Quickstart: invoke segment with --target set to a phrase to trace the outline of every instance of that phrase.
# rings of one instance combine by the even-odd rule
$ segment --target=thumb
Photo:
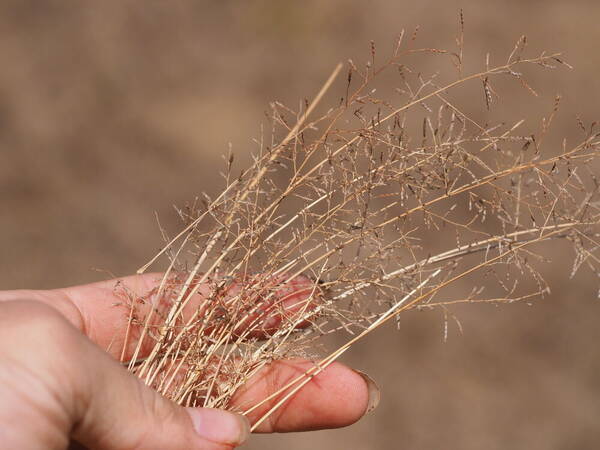
[[[230,449],[242,443],[249,435],[249,425],[246,419],[239,415],[217,409],[181,407],[155,392],[94,344],[53,309],[41,303],[26,301],[0,303],[0,355],[8,373],[28,375],[7,377],[10,387],[0,385],[0,398],[4,398],[0,418],[4,409],[12,411],[12,416],[6,418],[13,426],[2,439],[15,444],[12,448],[62,448],[69,438],[89,448],[102,450],[143,449]],[[0,426],[0,438],[4,432]]]
[[[243,416],[221,410],[206,408],[182,408],[148,387],[137,377],[128,372],[117,362],[84,337],[85,349],[79,356],[78,369],[84,368],[87,375],[80,375],[78,385],[80,389],[76,396],[76,427],[71,434],[77,441],[94,449],[121,449],[125,448],[148,449],[222,449],[234,447],[244,442],[249,434],[249,423]]]
[[[130,374],[118,365],[107,364],[106,372],[96,372],[89,390],[82,398],[78,423],[71,436],[82,444],[95,449],[115,450],[124,448],[147,449],[227,449],[242,444],[248,436],[250,431],[249,423],[243,416],[221,410],[208,408],[183,408],[161,396],[146,386],[136,377]],[[98,378],[106,380],[107,383],[97,382]]]

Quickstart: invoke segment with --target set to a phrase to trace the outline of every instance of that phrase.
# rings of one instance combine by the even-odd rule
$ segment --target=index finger
[[[171,291],[157,292],[164,275],[157,273],[131,276],[84,285],[45,291],[6,291],[0,294],[0,300],[35,299],[51,306],[58,310],[76,327],[102,348],[106,350],[115,358],[130,358],[138,344],[140,335],[146,319],[151,313],[151,326],[158,327],[164,320],[166,312],[172,305],[174,299]],[[228,300],[239,298],[242,286],[260,283],[267,287],[272,286],[270,294],[260,298],[261,293],[269,289],[258,290],[243,300],[256,302],[255,312],[241,321],[238,328],[239,332],[260,320],[262,325],[254,332],[253,337],[259,337],[257,333],[267,334],[275,330],[287,314],[291,315],[306,308],[306,301],[311,298],[316,282],[303,275],[296,276],[286,284],[281,284],[283,277],[267,279],[255,275],[237,278],[226,284],[220,293],[220,305],[228,306]],[[194,314],[203,314],[207,306],[206,298],[214,294],[214,286],[205,283],[196,287],[198,292],[192,297],[184,310],[184,318]],[[146,336],[139,356],[144,356],[152,346],[153,340]]]

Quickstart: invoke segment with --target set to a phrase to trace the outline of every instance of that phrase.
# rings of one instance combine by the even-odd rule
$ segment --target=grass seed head
[[[347,332],[349,342],[324,358],[315,367],[277,393],[281,404],[307,381],[371,331],[411,308],[440,308],[447,324],[451,306],[461,303],[528,301],[549,292],[539,266],[545,262],[544,245],[556,239],[570,244],[573,257],[571,274],[585,266],[598,274],[598,183],[594,174],[600,142],[593,125],[581,125],[585,132],[581,142],[562,148],[544,138],[558,108],[558,100],[536,135],[524,130],[523,120],[514,116],[492,125],[466,114],[453,95],[461,86],[480,83],[484,111],[496,107],[502,99],[494,84],[497,79],[514,79],[528,96],[536,93],[522,74],[531,67],[549,69],[565,64],[558,54],[525,55],[525,39],[521,38],[505,62],[493,68],[487,55],[480,71],[465,73],[462,33],[458,52],[416,48],[414,39],[405,42],[402,34],[392,55],[385,58],[372,43],[369,61],[363,68],[349,61],[342,81],[335,81],[342,69],[338,67],[312,101],[295,110],[275,102],[271,106],[271,136],[261,136],[252,164],[235,176],[233,152],[226,159],[225,188],[216,198],[199,201],[179,211],[186,225],[150,263],[165,255],[169,264],[159,286],[151,294],[153,307],[140,314],[137,302],[132,302],[132,358],[126,358],[129,369],[166,396],[183,405],[228,408],[235,391],[274,359],[314,355],[315,344],[330,333]],[[414,64],[425,56],[450,58],[459,77],[445,81],[437,74],[427,77]],[[465,279],[474,286],[468,294],[456,296],[453,286]],[[379,79],[393,77],[394,89],[378,88]],[[322,107],[329,97],[338,98],[328,107]]]

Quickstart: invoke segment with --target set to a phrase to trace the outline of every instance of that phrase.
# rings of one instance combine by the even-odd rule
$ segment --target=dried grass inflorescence
[[[484,124],[469,117],[453,99],[452,91],[466,84],[479,84],[484,109],[500,100],[493,83],[497,78],[514,79],[528,95],[534,92],[520,72],[534,66],[546,69],[565,64],[556,53],[524,58],[525,38],[521,39],[503,64],[491,68],[488,57],[481,72],[463,75],[462,37],[458,39],[458,52],[414,48],[414,39],[404,39],[402,34],[389,59],[378,66],[374,43],[368,64],[360,68],[350,61],[340,86],[333,84],[343,68],[339,65],[312,102],[294,110],[277,103],[272,104],[270,133],[261,135],[252,165],[238,175],[233,171],[234,154],[226,156],[225,188],[216,199],[202,199],[179,212],[187,224],[141,272],[163,255],[170,263],[158,289],[132,303],[131,326],[123,358],[129,368],[150,385],[179,404],[227,408],[237,388],[275,359],[312,356],[320,338],[334,332],[349,332],[349,342],[324,358],[269,399],[272,405],[263,419],[356,342],[384,323],[413,308],[443,308],[459,302],[509,302],[543,295],[549,290],[537,267],[544,260],[542,244],[558,239],[570,243],[573,253],[572,273],[585,264],[597,273],[598,225],[598,183],[594,174],[600,143],[592,124],[577,145],[549,145],[544,139],[558,107],[558,100],[537,134],[519,135],[523,122]],[[456,65],[458,78],[442,85],[435,76],[426,78],[411,65],[411,58],[446,54]],[[446,287],[475,274],[474,289],[460,298],[446,293]],[[374,86],[384,76],[396,77],[397,89],[380,96]],[[332,91],[342,93],[334,107],[325,110],[321,105]],[[138,303],[151,303],[151,313],[140,314]],[[485,290],[483,285],[495,279],[496,287]],[[535,283],[518,283],[525,278]],[[260,405],[248,405],[247,412]]]

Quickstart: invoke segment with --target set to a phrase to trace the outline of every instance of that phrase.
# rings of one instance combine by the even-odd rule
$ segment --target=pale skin
[[[119,361],[121,346],[113,345],[116,337],[123,336],[128,320],[125,309],[113,306],[121,300],[115,292],[115,279],[103,282],[61,289],[0,291],[0,441],[5,449],[64,449],[76,442],[93,449],[119,450],[128,449],[231,449],[243,443],[249,436],[249,424],[270,407],[268,403],[247,417],[215,409],[180,407],[156,393],[127,371]],[[366,376],[336,362],[317,376],[259,427],[257,431],[267,433],[316,430],[350,425],[376,406],[379,394],[375,386]],[[312,366],[311,361],[291,360],[274,363],[245,385],[234,398],[234,403],[245,405],[257,403]],[[156,276],[141,275],[124,278],[120,282],[131,292],[145,293],[156,283]]]

